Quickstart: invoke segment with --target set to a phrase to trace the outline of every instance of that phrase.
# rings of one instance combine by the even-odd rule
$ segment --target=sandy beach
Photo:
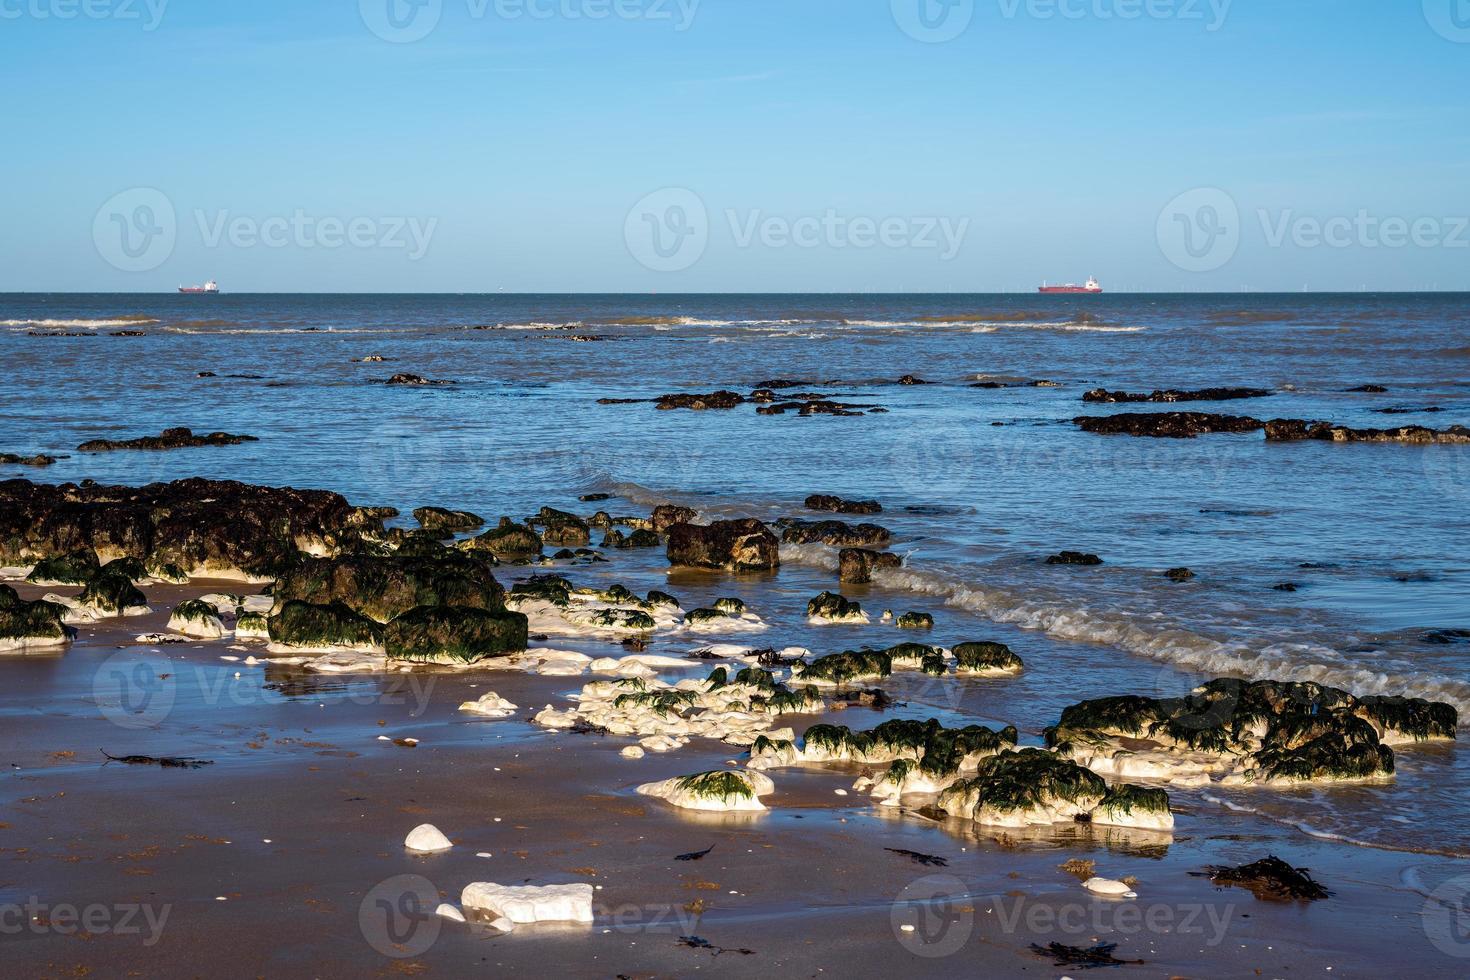
[[[861,766],[779,770],[767,813],[686,812],[634,793],[636,784],[731,765],[742,750],[705,740],[633,761],[618,755],[629,739],[551,731],[527,722],[527,714],[578,689],[579,678],[425,668],[391,676],[329,676],[244,660],[260,647],[226,641],[138,645],[135,635],[165,629],[162,611],[90,630],[62,655],[9,659],[1,709],[10,731],[0,844],[8,902],[34,895],[38,904],[21,927],[7,919],[6,961],[23,975],[159,974],[185,956],[197,972],[218,975],[460,974],[477,968],[578,976],[816,975],[862,964],[865,972],[1061,976],[1070,971],[1030,946],[1117,944],[1118,970],[1141,976],[1385,976],[1411,957],[1420,976],[1457,976],[1452,915],[1422,894],[1426,880],[1458,872],[1458,863],[1334,846],[1239,816],[1182,809],[1173,835],[1080,825],[1007,832],[875,805],[849,789]],[[522,926],[511,934],[434,917],[428,901],[456,903],[464,885],[481,880],[534,885],[588,882],[596,888],[593,923]],[[1259,901],[1244,889],[1219,889],[1190,871],[1251,861],[1269,852],[1311,870],[1334,894],[1321,903]],[[1092,897],[1063,863],[1094,861],[1099,873],[1138,880],[1136,901]],[[448,853],[416,857],[401,846],[405,833],[430,821],[455,841]],[[477,720],[457,708],[491,690],[526,708],[507,720]],[[157,609],[239,583],[198,581],[148,589]],[[185,756],[213,763],[194,770],[107,762],[102,754]],[[884,718],[865,707],[787,719],[798,728],[826,720],[867,728]],[[940,858],[929,866],[895,850]],[[699,861],[675,858],[712,847]],[[590,651],[609,643],[570,641]]]

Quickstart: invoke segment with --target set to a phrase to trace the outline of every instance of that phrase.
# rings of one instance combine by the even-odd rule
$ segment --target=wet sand
[[[164,974],[227,976],[462,975],[472,970],[583,976],[898,974],[1062,976],[1076,971],[1034,954],[1029,944],[1116,942],[1123,973],[1140,976],[1328,976],[1463,975],[1466,961],[1446,954],[1431,938],[1462,954],[1448,914],[1411,886],[1460,873],[1460,863],[1314,841],[1245,815],[1181,812],[1173,836],[1100,828],[1001,832],[879,808],[849,788],[860,770],[776,769],[769,813],[696,815],[634,793],[636,784],[727,765],[741,750],[699,738],[680,751],[628,761],[617,754],[631,739],[549,732],[529,723],[529,715],[579,689],[586,679],[481,671],[336,678],[218,659],[263,652],[232,650],[228,640],[146,648],[133,635],[163,629],[170,605],[214,588],[199,580],[186,587],[147,587],[154,614],[86,627],[64,655],[8,658],[0,706],[7,776],[0,790],[0,907],[39,901],[36,911],[4,920],[5,973],[16,976]],[[413,895],[454,903],[469,882],[597,885],[592,926],[522,926],[508,936],[415,913]],[[1270,853],[1311,870],[1335,895],[1317,904],[1270,903],[1188,874],[1208,864],[1243,864]],[[1100,875],[1138,879],[1136,902],[1093,898],[1058,865],[1075,858],[1095,860]],[[413,856],[401,842],[421,822],[438,825],[457,845],[443,855]],[[521,706],[514,719],[481,721],[457,706],[493,690]],[[101,752],[212,759],[204,768],[171,769],[106,762]],[[866,728],[890,716],[855,708],[822,716],[783,716],[798,732],[821,719]],[[116,700],[118,678],[162,677],[151,698]],[[943,857],[948,866],[923,866],[885,847]],[[92,915],[92,928],[69,925],[67,906]],[[577,647],[615,655],[616,644],[585,640]],[[714,845],[699,862],[674,859]],[[379,737],[420,739],[412,749]]]

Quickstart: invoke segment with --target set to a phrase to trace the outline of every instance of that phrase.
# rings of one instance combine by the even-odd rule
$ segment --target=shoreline
[[[238,579],[194,579],[186,585],[147,585],[151,613],[85,625],[64,653],[6,658],[12,684],[0,700],[0,714],[28,720],[11,750],[0,851],[12,864],[0,905],[41,905],[152,909],[161,935],[145,946],[113,920],[107,942],[80,951],[46,918],[40,936],[20,929],[19,959],[39,972],[122,962],[149,973],[187,949],[193,961],[230,973],[247,939],[266,929],[289,960],[259,959],[259,972],[334,972],[319,959],[322,934],[332,936],[333,957],[358,971],[463,970],[484,963],[592,976],[633,968],[666,972],[811,971],[846,961],[955,976],[981,967],[1004,974],[1065,972],[1030,947],[1056,942],[1081,949],[1116,940],[1123,971],[1292,972],[1330,966],[1334,975],[1383,975],[1410,950],[1424,975],[1453,975],[1460,948],[1432,925],[1454,917],[1407,882],[1454,888],[1465,862],[1315,839],[1256,814],[1201,810],[1180,790],[1172,835],[1084,824],[1008,830],[881,805],[850,789],[864,765],[779,768],[768,811],[737,815],[679,810],[636,793],[637,785],[731,765],[744,749],[698,737],[677,751],[631,760],[619,755],[628,739],[548,730],[529,721],[542,704],[564,707],[586,677],[416,665],[406,673],[318,674],[271,662],[262,644],[198,639],[163,645],[137,644],[138,634],[165,633],[170,609],[183,599],[239,587]],[[438,900],[453,903],[472,880],[543,885],[587,881],[597,889],[591,926],[525,926],[508,935],[423,915],[380,923],[374,903],[421,894],[426,879]],[[567,570],[575,578],[654,580],[683,594],[752,594],[755,582],[804,596],[831,572],[795,565],[774,578],[659,568],[663,553]],[[1206,866],[1248,863],[1270,852],[1311,870],[1334,894],[1314,904],[1264,902],[1191,875]],[[896,709],[902,718],[940,714],[955,724],[1002,721],[961,701],[936,705],[922,675],[896,674],[882,686],[921,702]],[[172,679],[165,709],[109,710],[116,676]],[[1137,901],[1093,897],[1059,866],[1072,859],[1095,861],[1100,875],[1137,880]],[[895,715],[851,706],[844,711],[783,716],[774,723],[800,730],[826,720],[864,730]],[[431,821],[456,842],[447,853],[420,858],[402,850],[404,833]],[[491,690],[521,707],[512,719],[486,720],[458,710]],[[181,756],[209,763],[198,770],[124,765],[92,754]],[[625,657],[612,637],[563,635],[550,647]],[[868,622],[806,628],[832,645],[888,627]],[[649,650],[665,656],[724,636],[658,635]],[[16,584],[23,599],[73,589]],[[692,660],[674,676],[703,677],[710,664]],[[893,601],[880,580],[853,593]],[[497,568],[507,585],[537,566]],[[981,698],[1001,688],[980,682],[960,686]],[[714,846],[697,864],[674,857]],[[768,595],[756,608],[779,627]],[[947,862],[926,868],[903,853]]]

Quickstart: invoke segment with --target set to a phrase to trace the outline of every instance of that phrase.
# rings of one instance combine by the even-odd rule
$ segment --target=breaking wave
[[[1451,703],[1465,721],[1470,705],[1470,682],[1450,676],[1425,673],[1403,675],[1369,670],[1328,647],[1311,643],[1273,642],[1255,646],[1243,641],[1224,641],[1155,621],[1143,621],[1122,613],[1095,610],[1054,601],[1032,600],[1003,589],[987,587],[937,571],[906,568],[874,570],[874,583],[887,588],[940,598],[948,605],[968,610],[991,620],[1039,631],[1060,639],[1106,644],[1149,659],[1211,675],[1233,675],[1255,680],[1286,677],[1338,687],[1359,695],[1404,695]],[[824,545],[782,545],[781,554],[785,562],[836,571],[837,553]]]
[[[26,328],[44,327],[49,328],[87,328],[122,327],[157,324],[159,320],[144,316],[123,316],[122,317],[95,319],[16,319],[0,320],[0,326]]]

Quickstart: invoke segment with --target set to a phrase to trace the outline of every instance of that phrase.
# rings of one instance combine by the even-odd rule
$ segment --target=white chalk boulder
[[[661,798],[679,808],[713,811],[763,811],[768,808],[758,798],[775,790],[772,781],[761,772],[717,770],[642,785],[637,788],[637,793]]]
[[[487,882],[476,882],[465,887],[460,904],[465,909],[502,918],[513,924],[527,924],[541,922],[574,922],[589,923],[593,921],[592,903],[594,894],[594,885],[584,883],[546,886],[508,886]]]
[[[493,718],[505,718],[513,715],[518,706],[501,697],[496,692],[490,692],[481,696],[478,700],[461,703],[459,710]]]
[[[1138,897],[1131,887],[1123,882],[1097,877],[1093,877],[1083,883],[1083,887],[1090,892],[1102,896],[1126,899],[1134,899]]]
[[[452,842],[437,828],[431,824],[422,824],[411,831],[405,840],[405,846],[408,850],[420,853],[432,853],[447,850],[453,847]]]

